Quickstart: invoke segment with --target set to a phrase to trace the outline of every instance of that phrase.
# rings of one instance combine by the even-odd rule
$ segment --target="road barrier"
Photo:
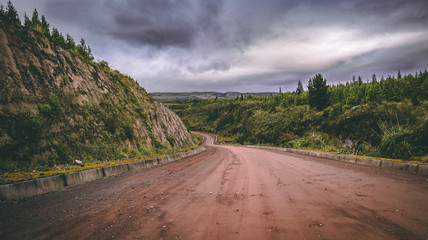
[[[134,170],[144,169],[159,165],[163,165],[172,162],[203,152],[205,149],[204,147],[191,151],[170,156],[161,157],[139,161],[96,168],[70,173],[57,175],[48,177],[13,183],[2,185],[0,185],[0,200],[21,200],[36,195],[60,190],[68,187],[80,185],[90,181],[101,179]]]
[[[344,162],[348,162],[353,163],[386,169],[398,170],[403,171],[415,173],[422,175],[428,175],[428,164],[421,164],[401,162],[365,157],[354,156],[341,154],[330,153],[326,153],[314,152],[305,150],[286,148],[272,147],[258,146],[247,146],[245,147],[276,150],[304,155],[312,156],[322,158],[330,159]]]

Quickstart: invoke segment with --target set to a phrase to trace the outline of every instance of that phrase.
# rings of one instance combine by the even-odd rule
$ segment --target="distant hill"
[[[263,92],[251,93],[229,92],[222,93],[218,92],[154,92],[149,94],[161,102],[170,103],[181,103],[190,102],[196,100],[210,99],[221,98],[234,98],[242,96],[250,95],[257,96],[267,96],[279,94],[276,92]]]
[[[36,166],[50,166],[57,164],[72,163],[75,158],[88,162],[141,156],[156,153],[163,153],[172,149],[192,146],[193,142],[186,128],[178,116],[153,98],[134,80],[109,67],[106,62],[95,63],[89,49],[85,44],[75,45],[67,35],[67,40],[55,29],[51,34],[47,27],[41,28],[27,19],[23,27],[15,14],[0,13],[0,172],[11,171],[18,168],[23,169]]]

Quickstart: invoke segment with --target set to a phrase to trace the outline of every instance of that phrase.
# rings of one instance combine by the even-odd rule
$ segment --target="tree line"
[[[303,85],[300,80],[295,91],[282,93],[265,97],[247,95],[239,97],[226,99],[212,99],[197,101],[191,103],[170,105],[169,107],[179,115],[188,128],[195,130],[212,132],[241,144],[266,144],[286,147],[316,149],[328,151],[363,154],[380,157],[414,159],[426,159],[428,163],[428,72],[427,70],[402,76],[398,70],[397,76],[382,77],[379,81],[374,74],[371,80],[362,81],[361,77],[354,78],[344,84],[328,85],[326,80],[321,74],[317,74],[307,82],[307,90],[303,90]]]
[[[83,60],[90,62],[94,60],[90,46],[88,46],[82,37],[79,43],[80,44],[76,44],[74,38],[67,33],[65,37],[58,29],[54,27],[50,31],[50,25],[43,14],[39,19],[39,14],[37,10],[38,9],[34,9],[31,19],[24,12],[24,26],[35,31],[40,33],[48,37],[52,42],[61,47],[65,49],[69,50],[74,54],[78,56]],[[12,24],[21,24],[21,22],[17,11],[11,2],[9,0],[5,9],[3,5],[0,5],[0,17]]]
[[[353,80],[344,84],[328,85],[326,80],[320,73],[308,80],[307,91],[303,91],[303,86],[301,81],[299,81],[296,91],[277,94],[269,97],[258,97],[259,100],[263,102],[263,108],[267,110],[275,111],[275,108],[279,106],[286,107],[296,105],[308,105],[316,110],[320,111],[329,106],[340,105],[355,106],[372,102],[392,101],[399,102],[408,99],[415,105],[420,105],[423,101],[427,100],[428,92],[428,84],[427,80],[428,74],[427,70],[418,72],[402,76],[398,69],[397,77],[391,76],[383,77],[378,81],[374,73],[372,79],[363,82],[359,76],[357,81],[353,76]]]

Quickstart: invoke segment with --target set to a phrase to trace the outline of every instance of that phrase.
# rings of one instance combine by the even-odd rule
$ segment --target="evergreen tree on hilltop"
[[[66,48],[69,49],[74,49],[76,47],[75,42],[72,36],[68,34],[66,34]]]
[[[24,26],[27,27],[31,27],[32,24],[30,19],[28,17],[26,13],[24,13]]]
[[[309,100],[309,104],[310,106],[315,108],[318,110],[322,110],[326,107],[328,106],[328,102],[329,98],[328,93],[327,91],[328,87],[326,79],[323,78],[321,74],[317,74],[314,78],[310,79],[308,85]]]
[[[297,84],[297,88],[296,91],[298,94],[299,95],[304,91],[303,86],[301,81],[299,80]]]
[[[16,10],[11,2],[12,1],[8,1],[5,14],[6,14],[6,16],[10,22],[13,22],[20,21],[19,18],[18,14]]]
[[[39,24],[41,23],[39,18],[37,9],[34,9],[31,21],[33,26],[41,25]]]
[[[42,15],[41,20],[41,25],[42,33],[47,34],[51,33],[50,32],[49,28],[50,26],[46,19],[44,15]]]

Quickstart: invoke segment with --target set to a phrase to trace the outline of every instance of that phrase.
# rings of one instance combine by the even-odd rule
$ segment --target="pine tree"
[[[322,110],[326,107],[328,106],[328,98],[329,100],[327,89],[328,91],[328,87],[326,79],[323,78],[321,74],[317,74],[314,78],[309,80],[308,86],[309,100],[309,106],[314,107],[318,110]]]
[[[82,49],[83,50],[86,52],[87,50],[86,44],[84,39],[82,37],[80,41],[80,46]]]
[[[400,70],[401,69],[398,69],[397,78],[397,79],[401,79],[402,77]]]
[[[31,21],[32,21],[33,27],[38,27],[36,26],[40,25],[41,22],[40,22],[37,9],[34,9]]]
[[[51,36],[52,41],[57,44],[60,45],[60,46],[65,48],[66,46],[66,45],[63,35],[59,32],[57,28],[53,28]]]
[[[24,26],[29,28],[30,26],[31,28],[32,23],[31,25],[31,21],[28,17],[26,13],[24,13]]]
[[[361,76],[358,76],[358,83],[360,86],[363,82]]]
[[[302,82],[299,80],[297,84],[297,88],[296,91],[299,96],[301,93],[302,93],[304,89],[303,88]]]
[[[3,16],[5,15],[5,11],[3,5],[0,5],[0,15]]]
[[[10,2],[12,1],[8,1],[6,11],[7,9],[6,13],[6,17],[7,15],[8,20],[12,22],[19,21],[19,17],[17,12],[12,3]]]
[[[44,34],[48,34],[50,33],[49,26],[50,28],[49,22],[48,24],[44,15],[42,15],[41,20],[41,25],[42,31]]]
[[[372,83],[376,83],[377,82],[376,75],[377,74],[373,74],[372,77]]]
[[[92,60],[94,59],[94,58],[92,54],[92,50],[91,50],[90,46],[87,46],[87,55],[91,61]]]
[[[76,47],[75,44],[74,40],[72,36],[68,34],[66,34],[66,48],[69,49],[74,49]]]

